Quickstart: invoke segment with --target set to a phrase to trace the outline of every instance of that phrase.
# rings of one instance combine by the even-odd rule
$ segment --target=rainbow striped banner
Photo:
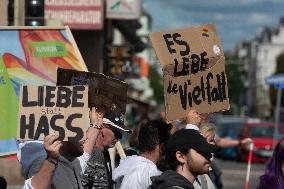
[[[209,37],[208,29],[204,28],[203,28],[202,32],[202,36],[207,37]]]
[[[0,156],[14,154],[17,150],[17,141],[16,141],[18,122],[18,100],[19,90],[21,85],[55,85],[57,78],[57,68],[73,69],[83,71],[87,71],[87,67],[82,60],[72,35],[68,27],[53,28],[51,29],[43,27],[8,28],[0,28]]]

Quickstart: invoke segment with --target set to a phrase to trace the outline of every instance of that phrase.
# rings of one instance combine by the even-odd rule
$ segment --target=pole
[[[25,1],[23,0],[14,0],[14,25],[17,26],[24,26],[25,20]]]
[[[248,165],[247,169],[246,178],[244,189],[248,189],[248,186],[250,177],[250,173],[251,167],[252,157],[254,145],[255,144],[251,143],[249,145],[249,152]]]
[[[274,148],[277,143],[277,139],[279,124],[280,109],[281,103],[282,89],[283,88],[279,87],[277,89],[277,98],[275,112],[275,123],[273,141],[273,146]]]

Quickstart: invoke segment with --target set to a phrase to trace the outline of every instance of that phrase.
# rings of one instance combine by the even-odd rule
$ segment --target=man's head
[[[201,124],[200,128],[200,132],[207,141],[207,142],[211,144],[215,144],[215,136],[217,131],[217,127],[212,123],[203,123],[205,124]]]
[[[161,120],[153,120],[146,123],[146,124],[141,127],[139,132],[138,139],[139,147],[140,152],[153,151],[157,145],[166,145],[170,137],[170,131],[172,127],[171,125],[166,123]]]
[[[98,136],[98,140],[103,148],[108,147],[114,147],[114,146],[118,140],[122,138],[123,131],[124,132],[131,132],[131,130],[125,127],[124,122],[123,116],[122,115],[112,111],[106,111],[104,114],[103,123],[103,127],[100,132],[100,135]]]
[[[209,169],[210,161],[211,156],[212,158],[212,153],[218,152],[219,147],[208,143],[204,138],[199,132],[191,129],[182,129],[173,134],[168,143],[167,147],[167,151],[166,158],[170,168],[171,169],[179,172],[180,170],[189,172],[195,176],[202,174],[208,173]]]

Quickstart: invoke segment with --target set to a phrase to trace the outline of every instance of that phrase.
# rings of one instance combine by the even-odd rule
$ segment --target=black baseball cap
[[[107,124],[108,125],[113,129],[116,131],[123,132],[127,132],[131,133],[132,132],[131,129],[127,128],[124,124],[124,119],[122,114],[118,113],[117,113],[114,111],[106,111],[104,114],[103,120],[103,124]]]
[[[182,129],[178,131],[177,131],[173,134],[169,140],[167,147],[167,151],[171,152],[175,152],[179,150],[187,149],[191,149],[191,148],[202,154],[216,153],[217,152],[221,150],[221,148],[215,145],[211,144],[209,144],[203,136],[198,131],[191,129]]]

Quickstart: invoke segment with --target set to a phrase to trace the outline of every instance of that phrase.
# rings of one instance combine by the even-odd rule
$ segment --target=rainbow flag
[[[202,32],[202,36],[207,37],[209,37],[208,29],[204,28],[203,28]]]

